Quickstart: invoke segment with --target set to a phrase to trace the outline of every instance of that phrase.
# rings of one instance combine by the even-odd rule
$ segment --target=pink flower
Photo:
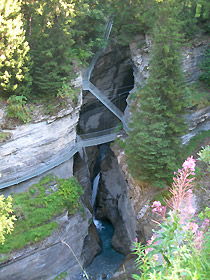
[[[195,247],[198,249],[202,249],[203,239],[203,231],[198,230],[197,233],[195,240],[194,239]]]
[[[138,238],[136,237],[134,241],[137,242],[138,242]]]
[[[193,234],[195,234],[198,228],[198,225],[195,223],[190,223],[190,228]]]
[[[190,158],[189,156],[185,162],[184,162],[182,166],[183,166],[184,170],[187,170],[189,168],[192,172],[195,171],[195,165],[196,167],[195,161],[196,163],[195,158],[194,160],[192,155]]]
[[[161,206],[161,202],[159,201],[154,201],[151,207],[160,207]]]
[[[161,206],[161,202],[159,201],[154,201],[151,207],[153,208],[152,211],[153,212],[157,214],[162,216],[163,217],[165,216],[166,210],[166,206]]]
[[[155,237],[157,236],[153,235],[150,240],[147,241],[147,245],[149,246],[153,244],[154,244],[154,245],[158,243],[153,241],[157,238]],[[154,248],[150,247],[145,250],[145,251],[146,256],[149,252],[154,250]]]
[[[189,215],[193,216],[194,215],[196,211],[192,206],[191,204],[189,207],[185,208],[189,214]]]
[[[156,237],[157,236],[153,235],[150,240],[147,241],[148,245],[151,245],[156,238]],[[155,243],[154,242],[154,244],[155,244]]]
[[[208,228],[210,224],[210,223],[209,219],[205,219],[203,223],[202,224],[201,228],[205,230],[208,229]]]
[[[156,253],[153,257],[154,262],[155,261],[158,261],[159,257]]]

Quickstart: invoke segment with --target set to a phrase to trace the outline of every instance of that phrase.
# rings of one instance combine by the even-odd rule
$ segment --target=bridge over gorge
[[[68,145],[57,154],[50,158],[50,162],[49,160],[48,162],[41,164],[44,165],[39,168],[36,167],[32,168],[30,174],[27,173],[21,177],[18,177],[18,172],[16,173],[16,177],[14,180],[3,182],[5,183],[0,183],[0,189],[2,189],[15,185],[33,178],[42,174],[58,166],[67,161],[71,158],[78,152],[80,152],[83,148],[97,145],[113,141],[117,138],[119,134],[120,133],[116,131],[116,128],[113,128],[105,130],[88,134],[84,134],[79,136],[77,136],[77,140],[75,143],[71,143]]]
[[[105,143],[113,141],[118,137],[119,133],[116,129],[116,127],[107,129],[100,131],[87,134],[78,135],[75,143],[70,143],[63,149],[57,154],[53,156],[47,162],[43,162],[41,168],[33,167],[30,170],[30,175],[27,171],[22,177],[18,177],[18,172],[13,171],[16,173],[16,178],[12,180],[3,182],[0,177],[0,190],[20,183],[41,175],[46,172],[58,166],[67,161],[71,158],[78,152],[82,151],[82,148],[99,145]],[[88,90],[101,102],[122,122],[124,130],[127,132],[128,131],[128,127],[124,118],[123,112],[118,109],[103,93],[90,82],[90,77],[96,63],[101,54],[103,53],[104,49],[100,49],[93,58],[90,64],[83,77],[83,90]],[[105,39],[108,40],[109,35],[111,31],[112,24],[111,20],[107,25],[105,33]]]

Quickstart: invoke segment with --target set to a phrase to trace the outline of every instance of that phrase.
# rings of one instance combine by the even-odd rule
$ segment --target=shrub
[[[61,88],[58,92],[57,97],[59,98],[60,96],[63,101],[62,103],[66,106],[69,101],[72,105],[76,105],[78,101],[78,91],[77,89],[73,89],[71,85],[70,84],[66,82],[66,78],[63,78],[63,83]]]
[[[137,254],[137,265],[141,272],[141,276],[137,275],[133,275],[133,279],[151,280],[149,279],[158,280],[176,280],[180,279],[191,280],[196,279],[205,280],[210,278],[210,268],[209,257],[210,249],[209,214],[208,210],[200,217],[205,219],[200,227],[195,219],[195,210],[193,206],[193,200],[192,189],[194,177],[195,165],[195,161],[191,156],[184,162],[182,170],[175,173],[174,181],[170,191],[172,195],[171,199],[166,199],[166,203],[170,210],[166,217],[166,206],[162,206],[159,201],[155,201],[152,206],[153,210],[160,218],[157,222],[160,226],[159,230],[155,231],[152,237],[145,246],[137,242],[135,244],[135,254]]]
[[[15,218],[15,216],[10,214],[12,213],[12,200],[11,196],[9,196],[5,199],[3,195],[0,195],[0,244],[4,244],[5,240],[5,235],[11,233],[13,230],[13,226]]]
[[[210,86],[210,47],[209,45],[205,53],[205,57],[201,64],[201,67],[202,73],[200,77],[200,80],[204,82],[209,88]]]
[[[13,95],[9,97],[7,101],[8,104],[7,109],[7,114],[9,118],[12,117],[16,118],[24,122],[29,122],[30,120],[30,114],[29,110],[26,106],[27,97],[26,99],[26,97],[22,95],[20,96]]]
[[[59,179],[50,175],[48,175],[37,184],[32,185],[26,192],[13,195],[13,209],[17,219],[14,224],[14,231],[6,240],[3,246],[0,245],[0,253],[7,253],[15,249],[20,249],[28,244],[32,244],[41,240],[50,235],[52,231],[56,229],[58,226],[57,222],[52,219],[61,214],[66,210],[71,214],[75,213],[78,209],[80,205],[80,196],[83,192],[81,187],[75,178],[65,179]],[[52,184],[56,186],[57,190],[55,191],[51,188]]]

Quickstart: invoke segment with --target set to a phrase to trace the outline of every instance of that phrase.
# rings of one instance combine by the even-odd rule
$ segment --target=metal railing
[[[52,156],[48,162],[42,162],[42,166],[38,168],[37,167],[37,166],[30,168],[30,174],[27,174],[27,169],[24,175],[20,177],[18,177],[18,172],[15,174],[16,178],[9,181],[8,182],[6,178],[4,182],[4,177],[0,177],[0,189],[2,189],[15,185],[33,178],[43,174],[44,173],[58,166],[72,158],[73,156],[83,148],[87,147],[94,146],[113,141],[117,138],[119,132],[116,131],[116,127],[112,128],[96,132],[85,134],[84,134],[77,136],[77,141],[74,143],[70,143],[63,149],[57,154],[53,157]]]
[[[102,131],[85,134],[77,136],[76,143],[70,143],[56,155],[50,158],[49,162],[40,163],[44,166],[38,168],[35,166],[30,169],[30,174],[27,174],[27,170],[23,176],[18,177],[18,172],[14,172],[16,177],[15,179],[11,179],[10,181],[6,181],[6,179],[0,178],[0,190],[23,182],[33,178],[39,176],[48,171],[58,166],[72,158],[77,152],[86,147],[99,145],[105,143],[110,142],[116,139],[119,133],[117,133],[116,128],[107,129]],[[127,131],[128,128],[126,123],[124,120],[123,114],[106,96],[89,81],[92,72],[96,62],[101,54],[103,53],[104,49],[100,49],[93,58],[88,68],[85,72],[83,79],[83,90],[89,90],[93,94],[112,112],[121,120],[123,124],[123,128]],[[112,25],[112,21],[109,21],[106,30],[104,34],[105,40],[108,40],[111,31]]]

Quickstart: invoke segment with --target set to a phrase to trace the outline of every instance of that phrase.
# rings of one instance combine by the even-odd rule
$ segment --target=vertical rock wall
[[[0,180],[0,184],[6,183],[31,174],[42,168],[46,168],[51,164],[55,163],[63,159],[68,151],[70,151],[74,146],[76,139],[76,127],[79,119],[79,115],[82,99],[81,92],[79,97],[79,101],[76,107],[69,106],[69,108],[61,110],[57,115],[51,116],[41,115],[35,116],[31,123],[22,125],[17,125],[11,129],[4,129],[3,132],[8,132],[10,135],[10,139],[5,142],[0,144],[0,172],[1,176]],[[72,176],[73,172],[73,159],[69,159],[69,160],[58,166],[48,172],[53,173],[61,178],[63,177],[68,178]],[[12,191],[22,191],[32,184],[40,180],[40,177],[31,180],[7,190],[5,191],[8,193]],[[81,75],[80,77],[80,81],[77,86],[81,87]],[[40,176],[44,176],[48,173],[45,173]]]

